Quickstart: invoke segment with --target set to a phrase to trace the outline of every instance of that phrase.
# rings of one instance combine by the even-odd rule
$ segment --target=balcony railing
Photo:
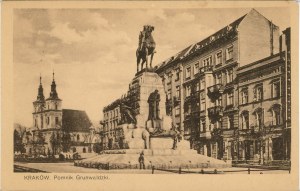
[[[205,131],[207,132],[201,132],[200,134],[200,138],[205,138],[210,139],[211,137],[211,132],[209,131]]]
[[[174,106],[177,106],[180,102],[180,97],[174,96],[173,99]]]
[[[215,99],[216,99],[220,97],[224,91],[224,86],[221,84],[215,84],[215,85],[208,87],[207,90],[208,90],[207,94],[210,98]]]
[[[202,67],[199,69],[200,73],[211,71],[213,70],[213,67],[211,66],[204,66],[206,67]]]
[[[221,106],[216,106],[208,108],[208,113],[209,117],[215,117],[213,118],[218,117],[222,117],[223,115],[223,107]]]

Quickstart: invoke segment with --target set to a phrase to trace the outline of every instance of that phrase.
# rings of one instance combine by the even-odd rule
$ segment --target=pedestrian
[[[140,168],[141,169],[145,169],[144,159],[144,155],[143,151],[140,155],[139,159],[137,160],[139,160]]]
[[[177,148],[177,146],[178,138],[176,134],[173,139],[173,149],[176,150]]]

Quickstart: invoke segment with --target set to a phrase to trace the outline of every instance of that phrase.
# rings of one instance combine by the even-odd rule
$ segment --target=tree
[[[50,137],[50,142],[52,150],[52,155],[54,155],[58,153],[61,148],[61,136],[59,132],[52,132],[51,136]]]
[[[63,152],[68,152],[70,150],[71,144],[71,137],[69,133],[65,132],[63,132],[62,136],[62,140],[61,145],[62,143],[62,148]]]
[[[22,142],[22,138],[18,131],[15,129],[14,132],[14,152],[19,152],[23,153],[25,149],[24,146],[24,144]]]
[[[97,153],[101,153],[99,152],[103,150],[103,149],[102,145],[99,143],[95,143],[93,146],[93,151]]]

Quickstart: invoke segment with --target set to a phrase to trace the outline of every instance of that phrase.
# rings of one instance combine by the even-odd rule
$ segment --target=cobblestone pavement
[[[30,173],[30,169],[32,169],[49,172],[58,173],[93,173],[114,174],[152,174],[152,170],[150,169],[142,170],[138,169],[108,170],[100,170],[92,168],[77,167],[72,164],[74,163],[24,163],[16,162],[15,165],[17,165],[18,169],[22,168],[24,173],[28,168]],[[248,174],[248,168],[243,168],[233,167],[231,168],[223,168],[217,169],[217,174]],[[285,170],[269,170],[253,168],[250,168],[250,174],[289,174],[289,171]],[[183,174],[201,174],[201,169],[181,169]],[[154,174],[170,174],[179,173],[179,169],[174,169],[175,172],[164,171],[155,169]],[[210,168],[204,168],[204,174],[214,174],[216,169]]]

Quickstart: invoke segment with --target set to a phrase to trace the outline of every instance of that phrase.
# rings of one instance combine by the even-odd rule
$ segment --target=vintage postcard
[[[19,2],[3,2],[2,19],[2,143],[2,190],[201,190],[298,190],[298,82],[298,8],[295,2],[263,2],[149,1],[137,2],[133,1]]]

